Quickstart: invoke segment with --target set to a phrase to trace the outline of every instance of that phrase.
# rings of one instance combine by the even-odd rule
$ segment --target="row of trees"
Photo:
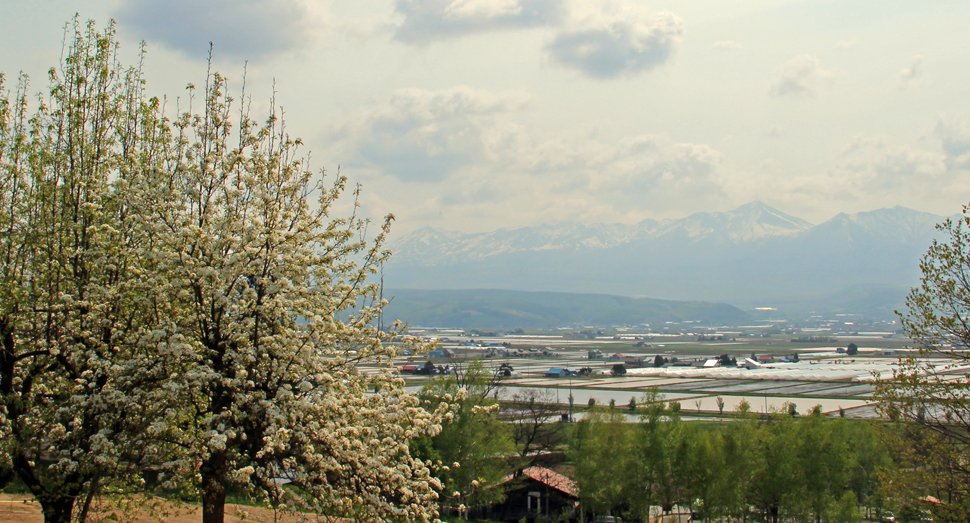
[[[892,468],[891,457],[876,428],[868,423],[812,415],[798,419],[783,413],[760,418],[746,413],[740,421],[721,425],[684,422],[655,395],[647,395],[640,423],[626,423],[625,415],[616,409],[599,410],[577,423],[568,448],[585,507],[595,513],[620,515],[645,520],[653,506],[669,513],[675,506],[686,507],[706,521],[726,518],[743,521],[754,517],[771,523],[784,519],[800,521],[859,521],[859,505],[878,511],[886,505],[879,488],[879,470]]]
[[[356,369],[361,360],[385,364],[398,350],[386,342],[396,335],[374,327],[382,306],[377,286],[367,281],[389,254],[383,247],[391,216],[373,230],[352,211],[344,218],[332,216],[347,179],[316,174],[272,106],[264,124],[233,104],[224,76],[210,74],[203,89],[189,88],[186,97],[175,101],[148,97],[140,68],[120,65],[112,26],[102,31],[74,22],[62,65],[51,70],[49,93],[30,99],[26,77],[0,86],[0,486],[18,478],[40,502],[47,522],[83,521],[100,494],[144,492],[146,471],[158,478],[157,488],[195,493],[203,500],[203,522],[222,522],[227,492],[232,489],[282,508],[294,507],[332,515],[378,520],[417,520],[435,517],[437,484],[426,464],[410,455],[409,440],[437,432],[448,403],[429,413],[388,371],[367,377]],[[174,118],[166,114],[167,105],[176,105]]]

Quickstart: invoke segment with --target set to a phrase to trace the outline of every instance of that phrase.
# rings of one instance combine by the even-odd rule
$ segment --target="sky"
[[[362,184],[361,207],[368,216],[396,215],[395,236],[426,226],[469,232],[573,221],[634,223],[644,219],[680,218],[699,211],[725,211],[756,200],[817,224],[841,212],[852,213],[899,205],[942,215],[958,213],[970,197],[970,2],[949,0],[669,0],[319,0],[10,0],[0,3],[0,70],[10,78],[22,71],[30,76],[33,90],[43,91],[47,70],[60,60],[65,25],[75,14],[103,25],[113,18],[124,55],[134,62],[140,41],[146,43],[145,71],[150,95],[184,100],[187,84],[204,84],[211,41],[212,67],[230,78],[230,89],[241,89],[244,72],[253,114],[267,111],[274,92],[291,134],[302,138],[315,166]]]

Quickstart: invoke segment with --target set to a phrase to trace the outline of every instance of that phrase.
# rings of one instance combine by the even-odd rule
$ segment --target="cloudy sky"
[[[955,214],[970,198],[970,5],[966,0],[682,0],[206,0],[121,0],[99,1],[13,0],[0,3],[0,72],[30,74],[35,89],[42,90],[46,70],[60,58],[64,24],[76,11],[82,19],[117,20],[119,39],[132,58],[140,40],[147,43],[146,70],[151,94],[184,97],[186,83],[204,83],[209,42],[214,44],[214,66],[240,86],[245,63],[254,112],[265,109],[274,84],[291,132],[305,140],[316,166],[340,171],[362,184],[364,209],[373,215],[394,212],[399,234],[426,225],[469,232],[565,221],[632,223],[645,218],[679,218],[698,211],[724,211],[756,199],[817,224],[840,212],[858,212],[899,205],[939,214]]]

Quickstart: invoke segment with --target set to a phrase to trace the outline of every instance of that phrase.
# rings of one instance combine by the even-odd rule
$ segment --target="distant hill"
[[[661,299],[724,302],[746,307],[781,305],[795,310],[839,310],[854,307],[890,312],[901,305],[907,289],[919,281],[919,260],[936,234],[935,225],[945,217],[898,207],[854,214],[840,214],[817,226],[756,201],[729,212],[696,213],[680,220],[660,222],[650,220],[631,225],[570,223],[470,234],[424,228],[402,237],[390,245],[395,254],[385,268],[385,282],[389,287],[423,289],[504,289],[645,296]]]
[[[690,321],[719,325],[738,325],[750,320],[749,314],[731,305],[714,303],[661,300],[600,294],[579,294],[548,292],[530,292],[499,290],[424,290],[386,289],[384,295],[391,300],[384,317],[401,319],[415,326],[428,326],[488,329],[510,329],[518,327],[529,329],[548,328],[573,325],[632,325]]]

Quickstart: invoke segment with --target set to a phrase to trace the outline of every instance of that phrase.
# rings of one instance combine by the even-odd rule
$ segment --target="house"
[[[628,356],[624,360],[624,365],[628,368],[640,368],[646,366],[644,359],[645,358]],[[653,363],[651,359],[650,364]]]
[[[509,476],[505,480],[506,484],[511,482],[511,487],[507,492],[505,501],[484,510],[482,516],[495,521],[519,521],[524,519],[531,522],[540,519],[547,521],[556,520],[560,515],[572,520],[576,515],[579,499],[579,490],[577,484],[566,476],[542,467],[531,467],[524,469],[518,477]]]
[[[448,349],[437,349],[428,353],[428,357],[433,358],[437,358],[441,359],[448,358],[454,358],[455,354],[452,350]]]
[[[400,372],[403,374],[414,374],[418,371],[419,367],[418,365],[406,365],[402,367]]]
[[[773,356],[767,355],[761,355],[763,356],[758,356],[757,361],[762,364],[768,363],[772,363],[775,361]]]
[[[569,370],[565,368],[552,368],[544,374],[545,377],[556,378],[568,377],[571,374]]]
[[[703,368],[712,368],[720,366],[720,360],[716,358],[712,359],[710,359],[706,360],[703,364]]]
[[[757,369],[762,367],[761,363],[749,358],[744,358],[743,362],[739,362],[738,366],[749,370],[753,369]]]
[[[689,523],[693,521],[692,512],[689,507],[675,505],[670,511],[665,513],[659,506],[651,506],[649,510],[649,523]]]

